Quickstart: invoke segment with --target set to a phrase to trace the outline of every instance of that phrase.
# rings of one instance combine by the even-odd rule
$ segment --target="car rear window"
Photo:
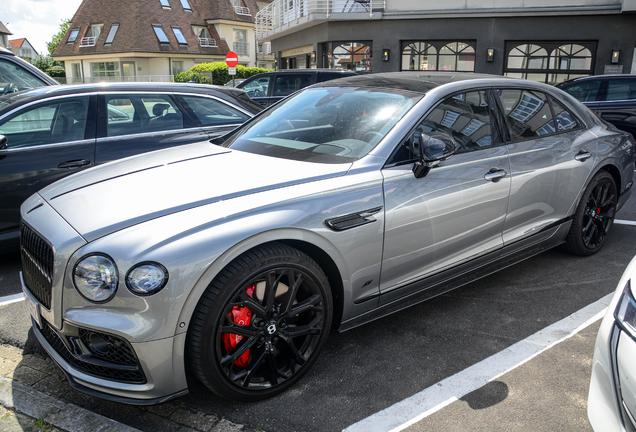
[[[606,100],[608,101],[631,100],[636,99],[636,80],[624,79],[620,79],[616,80],[609,80],[608,83],[607,96]]]

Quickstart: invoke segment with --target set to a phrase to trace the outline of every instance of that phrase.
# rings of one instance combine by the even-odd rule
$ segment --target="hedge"
[[[253,75],[265,72],[272,71],[268,69],[252,67],[248,67],[237,65],[236,70],[236,75],[232,76],[228,74],[228,65],[224,62],[216,62],[212,63],[202,63],[195,66],[186,72],[175,75],[175,82],[187,82],[193,79],[196,79],[198,83],[203,83],[210,84],[209,77],[201,74],[200,72],[212,72],[213,81],[212,84],[219,85],[224,85],[233,78],[236,79],[246,79]]]

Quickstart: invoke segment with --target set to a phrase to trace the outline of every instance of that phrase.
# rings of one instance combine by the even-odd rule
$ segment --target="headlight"
[[[620,327],[629,334],[636,340],[636,302],[631,292],[630,286],[630,282],[628,281],[621,298],[614,313],[615,318]]]
[[[152,262],[139,263],[129,271],[126,276],[126,285],[130,291],[135,294],[143,296],[155,294],[163,288],[168,283],[168,273],[165,267],[158,263]]]
[[[82,258],[76,265],[73,272],[73,278],[76,289],[87,299],[92,302],[105,302],[111,299],[114,295],[117,289],[118,283],[118,272],[113,260],[104,255],[90,255]]]

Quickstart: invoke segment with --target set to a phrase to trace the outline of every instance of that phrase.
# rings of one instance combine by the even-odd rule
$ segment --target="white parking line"
[[[621,220],[614,220],[615,225],[616,224],[627,225],[636,226],[636,222],[635,221]]]
[[[24,301],[24,296],[23,292],[18,294],[8,296],[0,297],[0,306],[4,306],[9,304],[14,303],[21,301]]]
[[[344,432],[367,432],[371,430],[379,432],[396,432],[401,431],[434,413],[471,392],[480,388],[499,377],[525,363],[546,350],[567,339],[602,318],[613,295],[612,293],[586,307],[498,353],[394,405],[346,428]]]

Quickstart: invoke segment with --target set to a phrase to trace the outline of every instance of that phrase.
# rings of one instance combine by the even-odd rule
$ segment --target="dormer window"
[[[217,47],[216,39],[213,39],[207,27],[203,26],[194,26],[193,24],[192,28],[195,35],[198,39],[201,47]]]
[[[113,24],[111,27],[104,44],[106,46],[110,46],[112,43],[115,37],[118,30],[119,24]]]
[[[171,8],[169,1],[170,0],[160,0],[161,5],[165,8]]]
[[[79,26],[78,28],[71,29],[71,32],[67,41],[67,43],[74,43],[76,40],[80,30]]]
[[[80,47],[96,46],[96,41],[101,33],[102,27],[103,29],[103,24],[95,24],[91,25],[86,35],[86,37],[82,38]]]
[[[153,25],[153,29],[159,41],[162,45],[169,45],[170,43],[165,32],[164,31],[161,25]]]
[[[190,5],[188,1],[189,0],[180,0],[183,8],[185,10],[190,11],[192,10]]]
[[[177,40],[180,45],[188,45],[187,41],[184,36],[183,32],[181,31],[180,27],[176,26],[172,26],[172,29],[175,36]]]
[[[243,0],[231,0],[231,2],[237,15],[246,15],[251,16],[250,12],[248,8],[244,6]]]

